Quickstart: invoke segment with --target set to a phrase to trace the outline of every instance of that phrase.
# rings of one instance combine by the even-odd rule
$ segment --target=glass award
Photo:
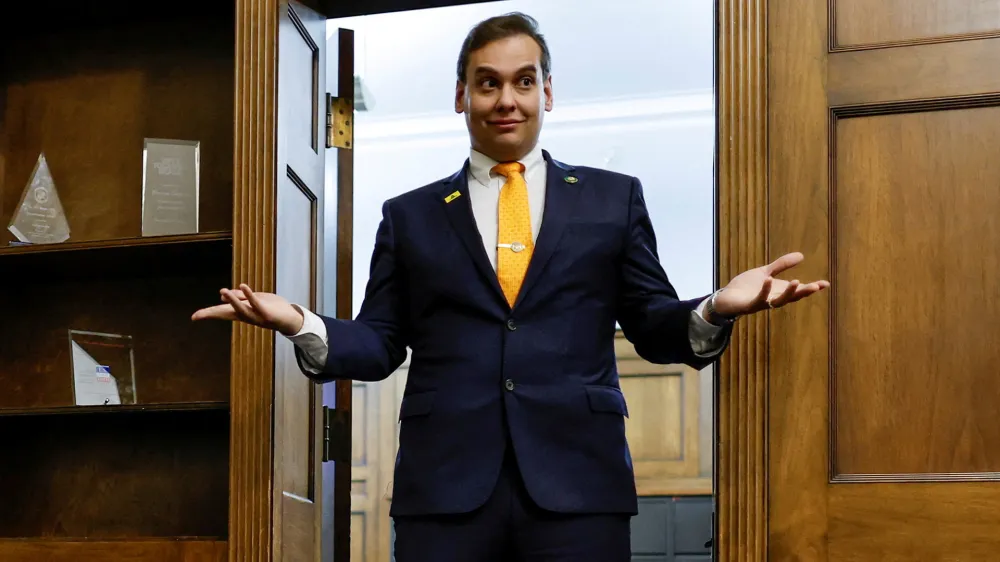
[[[142,236],[191,234],[199,232],[199,187],[200,143],[195,141],[146,138],[143,144]]]
[[[22,244],[43,244],[64,242],[70,237],[70,229],[45,156],[41,152],[8,228]]]
[[[136,404],[136,393],[133,348],[131,336],[74,330],[69,330],[71,354],[74,404],[78,406],[104,406],[130,404]]]

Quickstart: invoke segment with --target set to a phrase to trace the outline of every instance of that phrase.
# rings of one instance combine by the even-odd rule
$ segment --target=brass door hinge
[[[323,406],[323,442],[322,461],[350,462],[351,442],[351,417],[349,411],[339,408],[331,408]]]
[[[353,101],[345,98],[334,97],[330,93],[326,93],[327,121],[326,125],[327,129],[326,148],[336,147],[351,150],[353,146],[353,130],[354,120]]]

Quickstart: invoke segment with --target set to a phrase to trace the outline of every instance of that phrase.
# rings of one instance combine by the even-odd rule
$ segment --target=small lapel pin
[[[449,203],[455,199],[461,196],[461,193],[458,191],[456,191],[444,198],[445,203]]]
[[[570,184],[574,184],[578,182],[579,181],[577,177],[573,176],[566,176],[564,179],[565,182]]]

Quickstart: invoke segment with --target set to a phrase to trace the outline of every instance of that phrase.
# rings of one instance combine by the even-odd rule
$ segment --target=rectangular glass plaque
[[[100,406],[130,404],[136,404],[135,376],[132,337],[128,336],[76,330],[69,330],[72,365],[74,404],[80,406]]]
[[[199,193],[200,141],[195,141],[146,138],[144,142],[143,159],[142,236],[191,234],[199,232]]]
[[[22,244],[43,244],[65,242],[70,236],[70,229],[46,159],[43,152],[38,158],[8,228]]]

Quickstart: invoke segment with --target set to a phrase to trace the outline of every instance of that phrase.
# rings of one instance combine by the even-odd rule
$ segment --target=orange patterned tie
[[[497,274],[502,289],[511,308],[515,302],[532,256],[534,246],[530,216],[527,184],[523,177],[524,165],[518,162],[497,164],[493,169],[494,172],[507,178],[499,194],[498,225]]]

